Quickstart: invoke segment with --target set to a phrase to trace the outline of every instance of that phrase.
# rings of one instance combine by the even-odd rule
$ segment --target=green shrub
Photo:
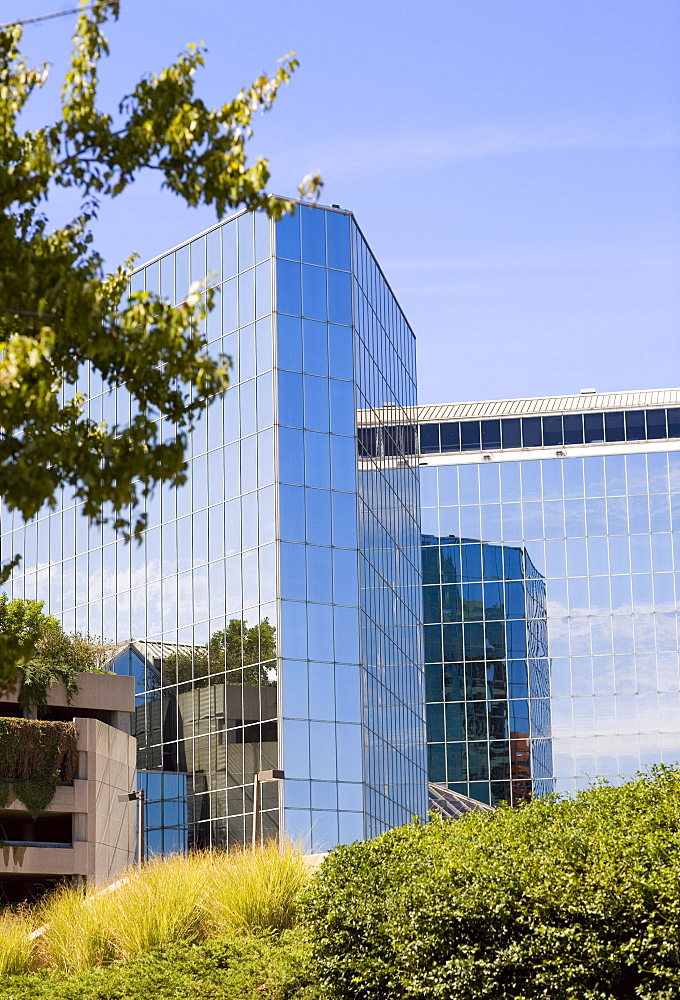
[[[401,827],[372,841],[338,848],[325,860],[302,900],[302,914],[312,934],[312,960],[326,997],[368,1000],[538,1000],[675,1000],[680,992],[680,770],[658,767],[649,775],[619,787],[595,786],[571,800],[539,799],[521,808],[469,814],[462,820]]]
[[[307,948],[302,931],[296,930],[277,935],[230,937],[194,945],[179,943],[162,950],[154,950],[127,962],[72,975],[50,972],[4,979],[0,991],[3,1000],[198,1000],[209,997],[215,1000],[316,1000],[319,996],[305,971]]]

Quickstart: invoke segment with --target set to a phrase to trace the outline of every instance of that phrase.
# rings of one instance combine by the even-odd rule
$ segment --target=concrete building
[[[11,794],[6,807],[0,810],[0,903],[37,898],[44,890],[62,882],[107,882],[117,877],[122,869],[134,860],[136,843],[136,814],[134,802],[120,801],[120,797],[135,789],[135,739],[130,734],[131,713],[134,706],[134,686],[131,678],[101,673],[80,674],[78,694],[69,706],[62,686],[49,691],[47,708],[40,710],[40,717],[50,724],[74,720],[78,736],[78,764],[73,782],[60,784],[48,808],[36,818],[31,817],[22,802]],[[14,696],[8,695],[0,703],[0,716],[21,717],[22,711]]]

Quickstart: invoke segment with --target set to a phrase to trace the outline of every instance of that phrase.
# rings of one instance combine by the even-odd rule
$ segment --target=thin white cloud
[[[600,125],[593,123],[559,123],[515,127],[489,123],[439,134],[423,133],[414,128],[398,136],[371,134],[349,142],[344,139],[297,146],[292,154],[296,161],[316,162],[322,170],[326,167],[335,175],[357,171],[376,170],[394,172],[417,169],[437,169],[458,161],[532,153],[575,150],[664,149],[680,147],[680,130],[674,125],[631,121],[614,125]],[[276,157],[274,165],[280,167],[280,158]]]

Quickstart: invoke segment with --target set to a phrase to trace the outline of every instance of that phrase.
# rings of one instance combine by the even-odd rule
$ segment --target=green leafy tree
[[[196,646],[189,652],[179,652],[164,659],[162,669],[165,683],[206,680],[211,676],[242,668],[235,683],[253,685],[269,685],[273,683],[271,676],[276,654],[276,630],[266,617],[250,628],[245,620],[231,619],[226,630],[214,631],[207,645]]]
[[[103,669],[114,647],[79,633],[67,635],[56,618],[43,612],[44,602],[18,599],[11,601],[4,592],[0,597],[0,633],[17,669],[17,678],[13,685],[20,684],[19,702],[24,705],[45,705],[48,689],[59,683],[64,683],[69,701],[78,691],[78,674],[82,671]],[[4,687],[11,687],[13,682],[7,682]]]
[[[117,529],[139,536],[146,523],[137,504],[160,479],[180,486],[186,479],[185,445],[195,417],[214,395],[226,388],[229,358],[210,358],[199,326],[214,303],[212,292],[193,285],[178,305],[146,291],[126,296],[133,259],[107,274],[101,256],[93,246],[92,223],[103,200],[119,197],[143,170],[157,171],[163,185],[191,206],[213,205],[218,217],[237,206],[262,211],[277,219],[293,206],[265,192],[270,170],[265,158],[249,163],[245,152],[255,113],[268,111],[298,62],[287,56],[272,76],[261,76],[220,108],[209,108],[195,93],[195,77],[204,60],[204,49],[191,45],[170,67],[144,78],[121,101],[115,117],[97,108],[99,63],[109,53],[102,26],[119,13],[119,0],[85,8],[78,19],[69,66],[62,90],[62,114],[57,122],[22,132],[19,121],[28,101],[47,81],[48,67],[30,68],[20,54],[21,25],[0,30],[0,489],[5,505],[29,520],[46,504],[54,506],[60,486],[71,489],[87,517],[101,519],[106,508]],[[76,391],[78,374],[84,364],[100,377],[105,388],[125,384],[135,415],[126,426],[107,426],[86,416],[84,395]],[[82,199],[78,216],[62,228],[50,230],[43,209],[54,187],[73,189]],[[0,633],[0,678],[14,677],[13,648]],[[299,186],[302,196],[317,194],[321,181],[312,175]],[[6,581],[18,558],[0,567],[0,583]],[[176,432],[162,437],[169,423]]]

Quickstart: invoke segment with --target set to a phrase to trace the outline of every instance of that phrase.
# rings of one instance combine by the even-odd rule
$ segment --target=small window
[[[585,443],[597,443],[604,442],[604,422],[602,413],[588,413],[584,415],[584,437]]]
[[[583,415],[579,414],[571,414],[563,416],[564,443],[567,445],[583,444],[584,440]]]
[[[619,442],[625,440],[624,415],[622,411],[617,413],[605,413],[604,417],[605,427],[605,440],[608,442]]]
[[[519,418],[501,420],[502,444],[503,448],[521,448],[521,427]]]
[[[542,418],[543,428],[543,441],[544,445],[553,447],[560,446],[564,443],[563,438],[562,416],[547,416]]]
[[[542,438],[541,417],[531,417],[529,418],[522,418],[522,441],[524,447],[538,447],[542,446]]]
[[[667,410],[668,436],[671,438],[680,437],[680,408],[671,408]]]
[[[480,450],[481,446],[480,429],[480,421],[467,421],[461,423],[460,427],[461,441],[461,448],[463,451]]]
[[[626,436],[626,441],[636,441],[645,440],[646,436],[645,425],[645,416],[644,411],[627,411],[625,414]]]
[[[646,410],[647,439],[664,439],[667,437],[666,424],[666,411],[663,409]]]
[[[501,435],[500,420],[483,420],[481,424],[482,445],[484,449],[495,450],[501,448]]]
[[[440,452],[439,435],[439,424],[420,424],[420,448],[421,454],[436,453]]]
[[[442,423],[440,427],[441,452],[460,452],[460,438],[459,425],[456,421],[451,423]]]

